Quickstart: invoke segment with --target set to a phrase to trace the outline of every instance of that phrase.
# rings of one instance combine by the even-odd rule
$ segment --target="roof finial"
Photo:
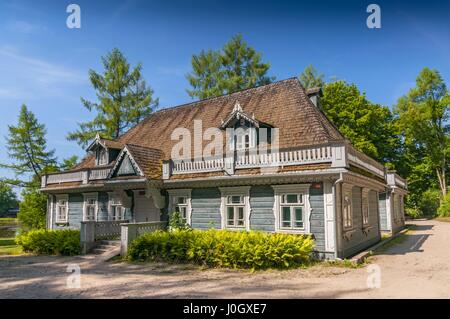
[[[238,100],[236,100],[233,110],[233,112],[237,111],[241,112],[243,111],[241,106]]]

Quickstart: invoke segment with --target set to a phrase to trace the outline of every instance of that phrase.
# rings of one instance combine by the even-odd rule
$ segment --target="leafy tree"
[[[347,83],[343,81],[337,81],[325,85],[321,102],[322,108],[328,117],[346,137],[350,139],[353,145],[359,150],[383,163],[388,163],[394,168],[399,159],[399,151],[400,139],[397,124],[389,108],[378,104],[374,104],[367,100],[366,96],[360,92],[356,85]]]
[[[19,203],[18,202],[17,197],[13,190],[11,186],[6,183],[2,181],[0,181],[0,215],[5,212],[12,208],[17,208]]]
[[[239,34],[235,36],[218,51],[203,51],[198,55],[193,55],[192,60],[192,66],[193,70],[186,76],[193,89],[187,91],[191,97],[196,98],[203,99],[231,93],[241,90],[270,83],[276,78],[267,76],[270,65],[261,61],[261,54],[251,47],[243,40],[242,35]]]
[[[318,87],[323,87],[324,83],[323,78],[324,78],[324,74],[320,73],[315,69],[313,65],[308,65],[299,77],[299,80],[303,86],[303,87],[307,88]]]
[[[159,101],[153,98],[153,90],[147,86],[145,81],[142,76],[142,67],[140,63],[132,69],[126,58],[118,49],[114,49],[102,58],[104,70],[102,75],[93,70],[89,71],[90,80],[92,85],[97,92],[97,96],[98,102],[92,102],[85,99],[81,98],[83,105],[90,111],[97,111],[93,120],[79,124],[79,130],[68,134],[68,139],[77,141],[80,145],[86,146],[88,142],[94,138],[97,133],[106,138],[116,138],[152,112],[158,105]]]
[[[69,170],[76,166],[76,165],[78,161],[78,156],[74,155],[68,158],[64,159],[63,160],[59,167],[61,171]]]
[[[33,180],[39,180],[41,175],[51,167],[56,167],[56,160],[54,156],[54,150],[47,150],[45,135],[46,131],[44,124],[40,124],[33,113],[27,109],[26,105],[22,105],[17,126],[8,126],[9,134],[6,140],[9,157],[16,162],[13,164],[1,164],[0,166],[11,169],[15,172],[16,176],[20,176],[30,173],[37,177]],[[8,182],[21,186],[29,186],[29,182],[17,179]]]
[[[23,189],[22,196],[23,200],[20,204],[19,209],[18,218],[24,230],[39,229],[45,228],[46,224],[46,214],[47,196],[39,191],[38,189]]]
[[[450,141],[449,132],[450,128],[448,120],[449,116],[450,96],[445,83],[438,71],[424,68],[420,73],[416,79],[416,86],[405,95],[398,100],[395,110],[399,117],[399,121],[400,127],[404,135],[407,156],[409,155],[411,171],[419,172],[418,179],[426,183],[426,179],[429,175],[429,172],[433,171],[443,199],[447,192],[447,183],[448,167],[450,151]]]

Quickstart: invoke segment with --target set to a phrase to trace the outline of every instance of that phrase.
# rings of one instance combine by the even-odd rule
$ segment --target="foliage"
[[[405,214],[411,218],[415,219],[423,217],[422,213],[418,208],[412,207],[406,207],[405,210]]]
[[[11,186],[2,181],[0,181],[0,215],[8,211],[8,209],[15,208],[17,208],[19,203],[16,195],[13,190]]]
[[[80,254],[81,249],[80,242],[80,231],[71,229],[61,230],[49,230],[42,229],[38,230],[33,230],[18,236],[16,239],[18,245],[22,246],[23,250],[27,252],[32,252],[37,254],[50,255],[66,255],[71,256]]]
[[[74,155],[68,158],[64,159],[63,160],[59,167],[61,171],[69,170],[73,168],[77,165],[78,160],[78,156]]]
[[[441,197],[440,191],[437,189],[429,189],[422,193],[419,201],[417,207],[420,212],[423,216],[434,216],[437,214],[437,210],[438,210]]]
[[[261,54],[251,47],[245,42],[240,34],[236,35],[218,51],[209,50],[207,51],[202,51],[197,55],[193,55],[192,60],[192,71],[186,76],[193,89],[187,91],[190,96],[194,98],[203,99],[231,93],[241,90],[271,83],[275,77],[268,77],[267,74],[270,64],[261,62]]]
[[[441,204],[438,209],[438,215],[441,217],[450,217],[450,193],[447,193],[447,194],[441,203]]]
[[[183,230],[168,232],[159,231],[142,236],[133,241],[128,252],[128,259],[141,261],[152,260],[162,260],[172,262],[190,262],[212,267],[263,269],[272,268],[290,268],[304,265],[309,262],[314,244],[313,239],[309,236],[289,234],[274,234],[254,231],[244,232],[211,229],[207,231],[193,230]]]
[[[348,84],[343,81],[334,82],[326,84],[323,91],[324,96],[321,101],[322,108],[330,120],[337,126],[341,133],[351,140],[352,144],[359,150],[383,163],[390,163],[395,165],[398,161],[398,147],[400,144],[400,138],[394,118],[388,107],[374,104],[367,100],[365,94],[361,94],[358,88],[353,84]]]
[[[175,211],[171,213],[169,217],[169,229],[172,230],[179,230],[188,229],[190,228],[188,224],[184,221],[180,212]]]
[[[308,65],[299,77],[299,80],[304,88],[323,87],[324,85],[324,80],[323,82],[324,75],[320,73],[315,69],[313,65]]]
[[[447,168],[449,160],[450,151],[449,122],[449,114],[450,96],[445,83],[438,71],[424,68],[420,73],[416,79],[416,86],[410,90],[407,94],[399,99],[394,111],[399,115],[399,125],[404,135],[406,159],[408,160],[410,171],[419,175],[414,178],[421,183],[426,183],[431,171],[435,177],[431,179],[436,181],[443,197],[447,192]],[[425,185],[421,188],[429,187],[431,185]]]
[[[22,201],[19,208],[18,218],[22,226],[25,231],[35,229],[41,229],[45,228],[46,224],[46,213],[47,199],[46,195],[42,193],[36,189],[24,189],[22,193]]]
[[[34,114],[27,109],[26,105],[22,105],[17,126],[8,126],[9,134],[6,140],[9,157],[14,160],[15,164],[1,164],[0,167],[11,169],[15,172],[16,176],[20,176],[26,173],[31,173],[39,179],[48,167],[56,167],[56,160],[54,157],[54,150],[47,150],[45,135],[46,131],[44,124],[40,124]],[[30,183],[18,180],[10,181],[16,185],[25,186],[29,186]]]
[[[100,74],[93,70],[88,71],[91,83],[97,94],[98,102],[92,102],[82,98],[81,100],[85,108],[91,111],[95,111],[96,115],[93,120],[84,123],[80,123],[78,130],[69,134],[67,139],[77,141],[80,145],[85,146],[99,133],[102,137],[115,139],[134,125],[150,114],[154,108],[158,107],[159,100],[153,98],[153,90],[147,86],[145,81],[142,76],[142,67],[140,63],[132,69],[126,58],[116,47],[112,51],[102,58],[104,73]]]

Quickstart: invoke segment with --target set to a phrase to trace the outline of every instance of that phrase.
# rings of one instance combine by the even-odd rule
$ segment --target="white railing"
[[[106,240],[119,239],[121,234],[121,224],[128,223],[128,220],[118,220],[116,221],[99,221],[95,222],[95,235],[94,237],[95,241],[102,240]]]
[[[157,221],[153,222],[128,223],[126,223],[121,225],[121,256],[125,256],[128,250],[128,248],[131,242],[138,237],[148,233],[154,232],[160,230],[165,230],[167,227],[167,222],[163,221]]]
[[[258,154],[237,154],[236,159],[232,158],[219,158],[203,160],[198,160],[182,162],[174,162],[171,174],[182,174],[221,171],[231,165],[235,169],[276,166],[299,165],[303,164],[316,163],[333,162],[333,152],[334,148],[331,146],[324,146],[322,147],[317,147],[272,153]],[[170,167],[169,163],[165,163],[163,170],[165,177],[168,179]]]
[[[98,180],[107,179],[110,172],[111,168],[95,168],[79,171],[73,172],[59,173],[51,174],[42,176],[41,186],[44,187],[49,184],[56,184],[70,182],[83,182],[84,185],[90,181],[88,180]]]
[[[89,180],[98,180],[105,179],[107,178],[109,174],[111,169],[109,168],[105,168],[101,169],[93,169],[89,171]]]
[[[384,166],[379,163],[370,157],[355,149],[351,146],[349,146],[348,149],[348,158],[349,162],[366,169],[371,172],[380,177],[384,178],[385,176],[385,171]]]
[[[273,153],[274,154],[260,154],[238,155],[236,160],[235,167],[238,168],[249,168],[269,166],[302,165],[300,164],[331,162],[332,160],[332,148],[328,146],[326,147],[321,147],[306,149]]]
[[[71,172],[65,173],[53,174],[47,175],[46,185],[47,184],[61,183],[68,182],[72,182],[81,181],[82,179],[82,173],[83,172],[80,171],[76,172]]]

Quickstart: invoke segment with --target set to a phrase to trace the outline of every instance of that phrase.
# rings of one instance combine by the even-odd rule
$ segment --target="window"
[[[352,201],[351,192],[352,191],[349,190],[345,191],[344,190],[342,207],[343,215],[343,221],[344,229],[348,229],[353,227]]]
[[[236,148],[237,151],[242,150],[247,150],[250,148],[255,147],[256,141],[256,132],[255,128],[239,127],[237,128],[236,128],[234,132],[234,136]]]
[[[187,201],[187,197],[183,196],[178,196],[174,197],[174,210],[180,214],[182,218],[183,222],[187,223],[187,214],[188,208]]]
[[[104,165],[108,164],[108,153],[106,149],[102,148],[101,147],[98,151],[98,155],[97,162],[98,165]]]
[[[309,195],[310,184],[292,184],[288,185],[273,185],[275,200],[274,204],[275,222],[275,231],[294,232],[309,233],[310,226],[309,219],[310,212]]]
[[[232,187],[220,188],[222,196],[221,212],[222,216],[222,228],[239,229],[249,229],[249,211],[250,213],[249,194],[250,186],[244,186],[242,187]]]
[[[114,221],[119,220],[124,220],[125,210],[125,208],[123,207],[121,202],[119,198],[115,196],[111,196],[113,197],[110,197],[110,220]]]
[[[280,219],[281,223],[280,227],[284,229],[304,229],[304,210],[303,194],[281,194],[280,199],[280,207],[281,217]]]
[[[227,196],[226,203],[226,223],[227,227],[245,227],[245,223],[244,214],[245,210],[244,197],[243,195],[233,195]]]
[[[189,225],[191,224],[191,189],[176,189],[172,190],[168,190],[169,196],[169,214],[175,211],[180,213],[181,217],[182,217],[184,222]]]
[[[365,226],[369,224],[369,196],[368,192],[370,191],[364,189],[362,195],[362,212],[363,226]]]
[[[67,223],[68,221],[68,197],[69,196],[66,195],[62,196],[57,196],[56,201],[56,222],[59,223]]]
[[[96,220],[97,210],[97,195],[95,194],[88,194],[90,195],[85,195],[84,200],[84,216],[83,220],[86,221],[94,221]]]

